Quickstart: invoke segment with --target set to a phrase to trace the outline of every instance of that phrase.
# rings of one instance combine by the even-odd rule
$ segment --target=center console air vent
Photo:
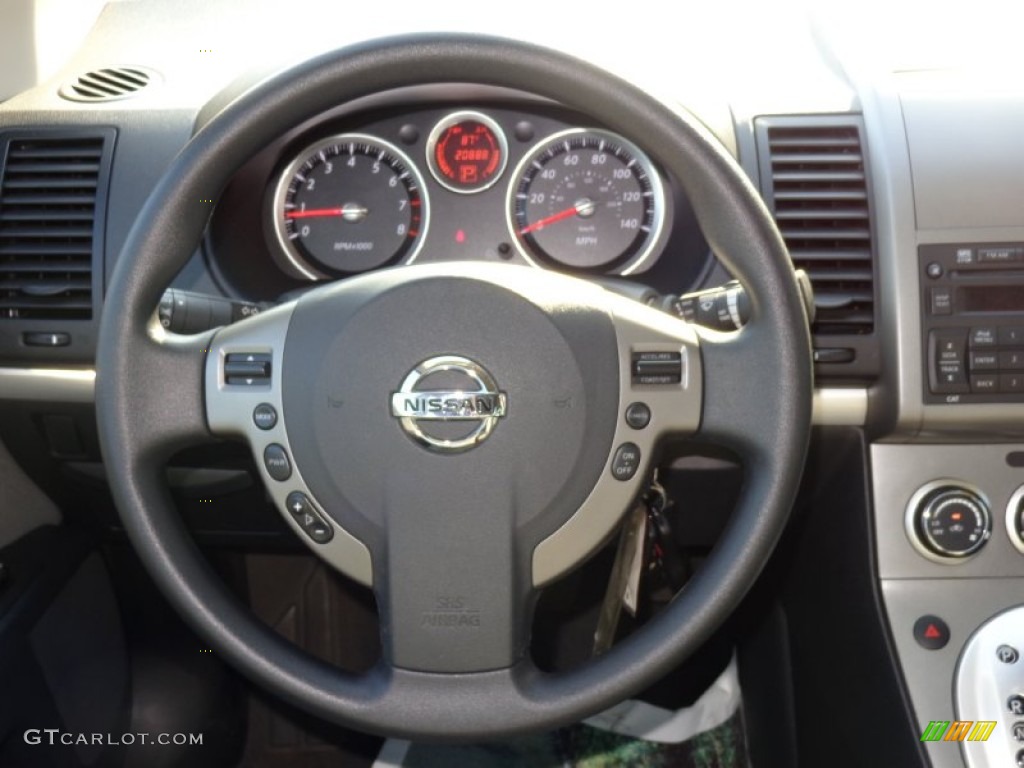
[[[873,336],[875,328],[875,261],[867,163],[862,140],[863,126],[858,115],[757,118],[755,125],[763,194],[788,248],[795,267],[806,270],[813,285],[817,317],[812,327],[816,348],[829,351],[818,356],[819,361],[850,362],[873,350],[850,339]]]
[[[102,136],[41,137],[13,137],[4,142],[0,136],[0,321],[16,319],[89,320],[92,316],[94,250],[98,243],[97,200],[104,169],[106,139]]]
[[[871,227],[865,165],[861,143],[859,122],[849,120],[824,124],[808,123],[799,118],[782,123],[776,119],[759,122],[769,164],[766,195],[795,266],[807,270],[814,287],[818,319],[813,330],[819,334],[864,334],[872,332],[874,325],[874,302]]]

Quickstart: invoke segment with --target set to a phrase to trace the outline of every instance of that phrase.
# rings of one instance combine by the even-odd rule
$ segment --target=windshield
[[[331,0],[295,0],[285,5],[271,1],[212,0],[175,3],[176,23],[169,27],[165,16],[152,34],[139,34],[136,57],[153,63],[158,56],[170,65],[197,58],[213,80],[223,72],[222,85],[247,67],[281,65],[362,39],[420,31],[464,31],[500,34],[567,50],[659,92],[694,101],[728,90],[733,99],[770,92],[802,95],[832,91],[843,72],[857,74],[944,68],[984,69],[988,77],[1021,71],[1017,52],[1018,25],[1009,7],[987,2],[947,11],[929,3],[911,1],[859,4],[789,0],[783,2],[672,6],[653,0],[631,1],[627,16],[594,8],[584,12],[575,4],[555,4],[541,0],[523,0],[514,6],[424,3],[417,0],[388,0],[385,13],[350,12]],[[0,36],[0,100],[55,77],[71,60],[106,4],[103,0],[39,0],[4,6]],[[166,0],[130,0],[141,27],[153,10],[167,8]],[[830,70],[819,67],[822,59],[831,65]]]

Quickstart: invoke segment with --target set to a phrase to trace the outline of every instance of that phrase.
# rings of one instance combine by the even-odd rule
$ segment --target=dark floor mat
[[[301,555],[246,555],[245,578],[253,612],[283,636],[329,664],[352,671],[368,670],[379,658],[379,632],[372,593],[335,574],[316,559]],[[676,745],[646,741],[581,724],[548,734],[520,739],[513,743],[478,746],[441,746],[411,745],[405,765],[420,768],[486,768],[524,766],[531,768],[617,768],[621,766],[652,768],[746,768],[748,762],[742,718],[738,711],[720,725]],[[240,765],[244,768],[370,768],[381,749],[382,740],[323,722],[254,689],[249,696],[249,726],[244,756]],[[715,664],[710,674],[717,675],[722,665]]]
[[[676,744],[659,743],[628,737],[586,725],[580,724],[551,733],[521,739],[510,743],[464,746],[446,746],[411,744],[400,764],[404,768],[564,768],[747,768],[749,761],[746,748],[741,711],[737,710],[735,714],[719,726],[703,732],[686,741]]]
[[[279,555],[248,555],[245,561],[252,609],[260,618],[285,637],[314,655],[338,667],[351,671],[368,669],[379,656],[378,634],[372,595],[340,578],[317,560],[303,556]],[[241,766],[245,768],[369,768],[382,740],[322,722],[302,712],[255,692],[250,696],[248,737]]]

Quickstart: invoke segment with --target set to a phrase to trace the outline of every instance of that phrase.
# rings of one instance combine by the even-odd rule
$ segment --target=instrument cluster
[[[266,299],[271,276],[253,262],[254,252],[264,251],[288,290],[384,267],[445,260],[486,260],[525,264],[586,275],[629,276],[649,272],[670,249],[675,221],[693,230],[681,236],[687,263],[672,268],[671,289],[689,288],[709,261],[706,245],[690,222],[692,216],[677,186],[667,179],[650,155],[628,138],[587,120],[585,116],[539,103],[531,104],[485,103],[372,110],[358,115],[328,118],[300,128],[248,164],[227,189],[215,213],[206,247],[210,262],[231,293]],[[249,222],[256,211],[262,223],[256,238]]]

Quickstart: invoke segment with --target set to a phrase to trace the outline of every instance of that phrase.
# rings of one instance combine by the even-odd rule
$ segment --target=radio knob
[[[944,485],[930,491],[919,500],[914,511],[914,532],[921,545],[931,553],[942,558],[955,559],[966,558],[981,549],[991,535],[991,516],[985,500],[977,493],[962,486]]]

